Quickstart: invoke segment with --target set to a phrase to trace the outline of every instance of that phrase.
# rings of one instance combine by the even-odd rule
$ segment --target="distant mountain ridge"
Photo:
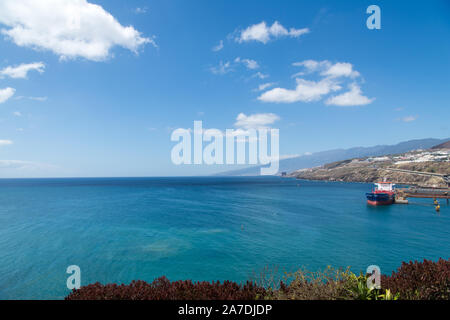
[[[304,155],[297,157],[281,160],[279,163],[279,172],[291,172],[296,170],[320,166],[329,163],[353,158],[357,158],[373,156],[379,156],[391,154],[403,153],[414,150],[421,149],[428,149],[445,143],[449,143],[449,138],[445,139],[439,139],[430,138],[426,139],[421,139],[411,140],[392,145],[380,145],[369,147],[356,147],[348,149],[339,149],[317,152],[310,155]],[[253,167],[229,171],[217,174],[221,176],[255,176],[260,175],[260,168],[263,166],[255,166]]]

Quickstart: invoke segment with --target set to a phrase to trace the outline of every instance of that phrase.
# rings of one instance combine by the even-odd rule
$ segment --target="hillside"
[[[441,144],[435,146],[430,149],[450,149],[450,140],[448,141],[447,141]]]
[[[279,163],[279,172],[291,172],[295,170],[314,167],[337,161],[356,158],[380,156],[388,154],[397,154],[419,149],[428,149],[439,144],[442,144],[450,139],[436,139],[430,138],[428,139],[423,139],[411,140],[392,145],[380,145],[368,147],[357,147],[346,149],[338,149],[323,151],[282,160]],[[220,173],[217,175],[228,176],[255,176],[260,175],[260,170],[261,166],[253,166],[247,168]]]
[[[315,180],[358,182],[372,182],[386,180],[399,184],[407,184],[431,187],[447,187],[442,178],[422,176],[406,173],[383,170],[383,168],[393,168],[416,171],[437,173],[450,175],[450,150],[446,149],[431,149],[423,151],[414,151],[400,154],[377,157],[371,157],[357,158],[334,162],[321,166],[308,169],[303,169],[292,172],[289,176],[300,179]]]

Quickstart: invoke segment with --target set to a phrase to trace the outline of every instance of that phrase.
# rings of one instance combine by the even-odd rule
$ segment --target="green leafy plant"
[[[391,289],[386,289],[385,293],[383,294],[381,294],[377,297],[381,300],[398,300],[400,296],[400,293],[392,294],[393,293],[389,290]]]
[[[266,299],[289,300],[330,300],[353,299],[346,289],[346,284],[349,280],[351,273],[348,269],[344,270],[340,269],[334,269],[329,266],[324,271],[312,272],[305,269],[299,269],[298,271],[291,273],[285,273],[285,275],[278,286],[271,288],[266,292],[267,294]]]
[[[347,283],[347,290],[354,299],[359,300],[378,300],[379,294],[379,290],[374,288],[369,288],[367,285],[367,276],[361,274],[357,277],[355,274],[351,273]]]

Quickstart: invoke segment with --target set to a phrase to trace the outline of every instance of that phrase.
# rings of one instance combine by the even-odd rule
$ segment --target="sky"
[[[169,138],[175,128],[193,128],[194,120],[202,120],[204,128],[230,129],[279,128],[281,158],[333,149],[396,143],[413,139],[450,137],[450,3],[446,1],[248,1],[217,0],[213,1],[153,0],[120,1],[72,0],[0,0],[0,178],[25,177],[179,176],[209,174],[231,169],[220,165],[173,165],[170,151],[176,143]],[[380,7],[381,29],[368,29],[366,8],[374,4]]]

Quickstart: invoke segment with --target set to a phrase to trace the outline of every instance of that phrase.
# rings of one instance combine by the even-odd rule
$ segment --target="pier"
[[[449,204],[450,194],[450,188],[437,189],[429,188],[413,187],[408,188],[399,188],[395,189],[395,202],[393,203],[400,204],[409,204],[408,198],[425,198],[434,199],[434,203],[436,206],[436,211],[440,211],[440,207],[438,202],[436,202],[436,199],[446,199],[447,204]]]
[[[448,205],[450,197],[450,176],[445,174],[415,171],[393,168],[383,168],[383,170],[413,174],[417,175],[432,176],[438,177],[442,178],[447,185],[447,188],[431,188],[419,187],[399,188],[395,189],[395,203],[402,204],[408,204],[408,198],[421,198],[442,199],[446,199]]]
[[[428,198],[439,199],[437,198],[444,199],[450,199],[450,189],[441,189],[425,188],[415,187],[412,187],[408,188],[400,188],[396,189],[396,197],[407,199],[405,198]]]

